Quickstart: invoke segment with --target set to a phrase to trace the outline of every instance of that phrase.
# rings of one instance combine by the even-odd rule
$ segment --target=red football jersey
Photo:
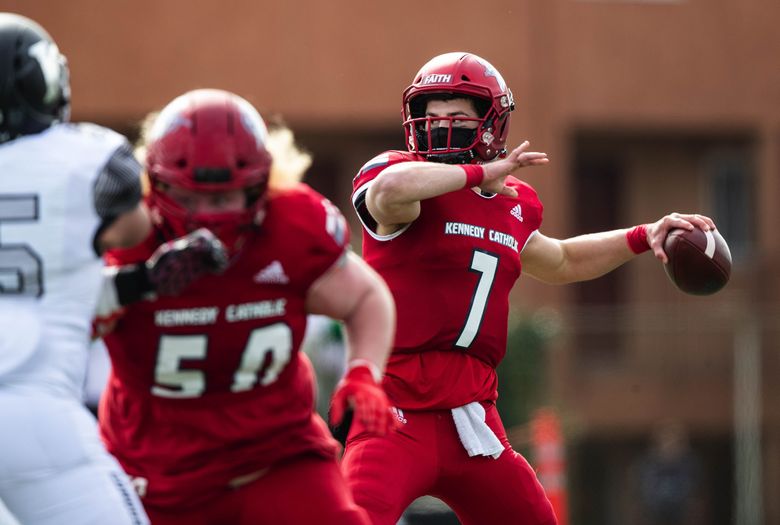
[[[528,185],[510,177],[506,183],[518,191],[516,199],[500,195],[483,195],[468,188],[422,201],[420,217],[393,235],[379,236],[365,205],[365,193],[374,179],[388,166],[402,162],[425,160],[416,154],[391,150],[374,158],[361,169],[353,182],[353,203],[363,223],[363,258],[386,279],[394,297],[397,310],[397,331],[393,351],[388,364],[384,385],[392,402],[403,410],[452,408],[474,401],[495,400],[497,384],[495,368],[505,355],[510,292],[521,271],[520,253],[528,240],[540,227],[543,207],[535,191]]]
[[[101,403],[101,434],[106,444],[131,477],[139,477],[144,501],[152,505],[183,505],[199,501],[216,492],[238,484],[272,464],[306,452],[333,457],[338,448],[321,418],[314,411],[314,379],[311,364],[299,350],[306,326],[305,298],[312,283],[345,254],[350,238],[344,217],[329,201],[304,184],[269,196],[265,219],[223,274],[205,277],[195,282],[180,296],[136,303],[128,307],[112,332],[105,337],[114,368]],[[109,264],[120,265],[146,260],[160,242],[151,241],[136,249],[113,252],[107,257]]]

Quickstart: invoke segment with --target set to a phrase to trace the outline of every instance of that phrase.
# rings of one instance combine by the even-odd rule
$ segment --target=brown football
[[[725,240],[716,229],[705,232],[697,228],[691,231],[683,229],[673,229],[668,233],[664,243],[664,249],[668,259],[668,263],[664,265],[664,269],[671,280],[681,291],[696,295],[711,295],[724,287],[730,278],[732,261],[729,248]]]

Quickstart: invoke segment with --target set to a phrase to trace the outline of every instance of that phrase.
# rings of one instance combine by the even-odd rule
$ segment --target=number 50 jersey
[[[386,281],[395,299],[397,311],[397,329],[393,352],[387,366],[384,386],[392,402],[402,409],[447,409],[478,401],[495,400],[497,386],[495,368],[506,353],[509,294],[521,271],[521,253],[528,240],[539,228],[542,218],[542,205],[531,186],[509,177],[506,184],[517,190],[519,196],[484,195],[467,188],[422,201],[417,219],[391,235],[379,235],[365,205],[366,193],[374,180],[389,166],[403,162],[424,161],[418,154],[389,150],[365,164],[354,180],[353,203],[363,224],[363,257]]]
[[[131,304],[105,339],[113,365],[107,389],[100,403],[101,436],[129,475],[143,480],[144,500],[154,506],[187,505],[250,480],[275,463],[307,452],[333,458],[337,448],[324,422],[314,411],[314,381],[311,365],[299,350],[306,326],[306,297],[311,284],[344,256],[350,238],[345,220],[330,202],[304,184],[289,190],[270,193],[263,224],[248,235],[243,248],[223,274],[203,277],[178,296]],[[146,260],[161,240],[152,238],[147,245],[128,251],[109,253],[109,263],[119,265]]]

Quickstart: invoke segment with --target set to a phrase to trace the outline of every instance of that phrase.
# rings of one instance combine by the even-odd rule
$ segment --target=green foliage
[[[547,393],[547,349],[549,341],[557,332],[555,316],[551,313],[539,311],[532,315],[512,316],[508,335],[506,356],[497,369],[499,383],[498,390],[499,394],[497,405],[506,429],[527,423],[533,411],[545,404]]]

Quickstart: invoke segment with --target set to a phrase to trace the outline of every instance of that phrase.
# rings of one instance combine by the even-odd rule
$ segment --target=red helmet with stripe
[[[488,62],[477,55],[463,52],[453,52],[434,57],[419,70],[410,86],[404,91],[402,113],[408,150],[425,156],[428,160],[452,163],[464,163],[488,161],[506,153],[506,142],[509,130],[510,113],[514,108],[513,96],[500,73]],[[461,140],[453,137],[453,126],[448,126],[449,134],[438,143],[431,135],[432,120],[452,119],[449,117],[426,117],[425,112],[427,100],[433,99],[472,98],[479,115],[477,127]],[[458,116],[458,120],[468,120]]]
[[[202,89],[189,92],[175,99],[166,106],[155,120],[147,137],[145,166],[151,183],[150,205],[161,217],[173,236],[180,236],[200,227],[207,227],[229,247],[233,247],[239,237],[261,221],[272,159],[266,147],[268,133],[264,121],[252,105],[244,99],[230,92],[212,89]],[[165,190],[174,186],[197,192],[221,192],[239,189],[245,190],[247,205],[243,211],[210,213],[192,213],[169,196]]]

